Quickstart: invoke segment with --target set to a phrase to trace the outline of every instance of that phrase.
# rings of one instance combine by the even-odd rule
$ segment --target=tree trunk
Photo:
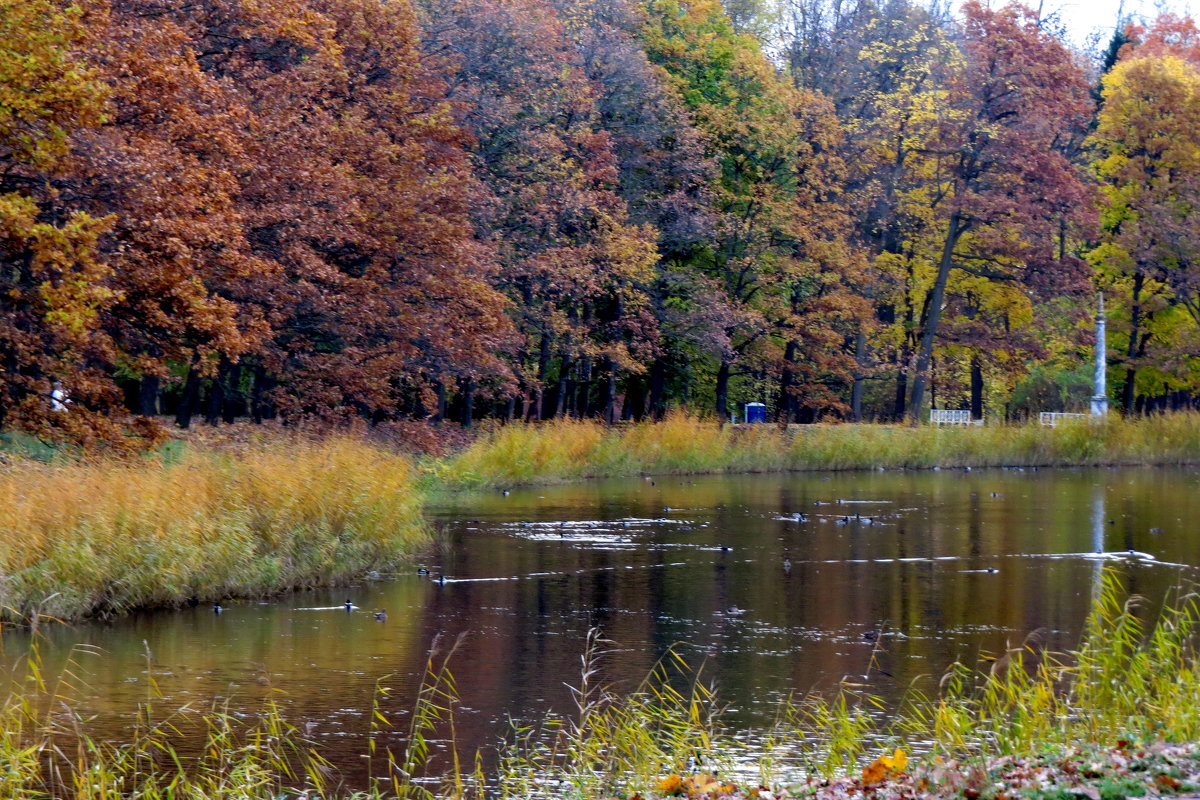
[[[644,410],[644,405],[646,397],[645,382],[641,376],[635,376],[627,379],[626,391],[621,404],[620,417],[621,421],[640,420]]]
[[[955,212],[950,219],[934,285],[928,300],[927,310],[921,336],[913,382],[911,403],[909,409],[909,418],[912,425],[919,424],[938,325],[952,263],[953,252],[964,230],[959,213]]]
[[[785,347],[783,370],[781,371],[778,407],[779,422],[785,425],[795,420],[796,415],[797,399],[794,392],[795,378],[792,366],[795,362],[798,349],[798,344],[793,340],[789,340]]]
[[[560,368],[557,392],[554,402],[554,411],[547,417],[562,417],[566,414],[568,402],[569,373],[573,367],[571,356],[564,352],[560,358]]]
[[[665,392],[666,364],[662,357],[657,357],[652,365],[649,379],[648,396],[645,407],[645,413],[655,420],[661,420],[665,414],[664,396]]]
[[[137,402],[137,415],[149,417],[157,416],[159,409],[159,394],[161,381],[157,375],[145,374],[139,382]]]
[[[210,426],[217,426],[221,419],[225,394],[224,390],[222,368],[219,366],[217,375],[210,380],[205,406],[205,423]]]
[[[855,372],[853,378],[851,397],[851,409],[852,421],[857,423],[862,421],[862,399],[864,384],[863,364],[866,352],[866,338],[865,331],[860,328],[855,336]]]
[[[983,392],[984,386],[980,356],[976,354],[972,357],[970,370],[971,392],[971,414],[973,420],[983,419]]]
[[[728,387],[730,376],[730,364],[727,360],[722,359],[716,378],[716,413],[720,422],[724,423],[729,421],[728,405]]]
[[[463,413],[462,426],[469,429],[473,424],[475,393],[476,386],[473,378],[467,378],[462,381],[463,405]]]
[[[240,364],[232,365],[227,365],[223,362],[222,367],[227,369],[223,381],[225,387],[222,410],[222,418],[225,423],[230,424],[234,423],[237,418],[245,414],[245,400],[241,387],[242,368]]]
[[[936,380],[937,374],[937,364],[936,357],[931,357],[929,372],[930,376],[929,380],[930,394],[930,408],[937,408],[937,384]]]
[[[549,332],[543,331],[540,344],[537,379],[537,383],[531,416],[534,420],[539,421],[546,418],[543,415],[543,406],[546,384],[546,378],[548,370],[551,352],[551,338]]]
[[[176,423],[179,428],[186,429],[190,426],[191,419],[195,412],[200,392],[200,380],[197,367],[194,363],[189,370],[178,410],[176,416]]]
[[[1123,410],[1126,415],[1132,415],[1135,408],[1136,378],[1137,368],[1133,361],[1138,356],[1142,310],[1140,300],[1141,293],[1144,283],[1144,275],[1139,269],[1134,276],[1131,307],[1131,327],[1127,351],[1127,363],[1123,393]]]
[[[575,416],[580,419],[590,416],[592,410],[590,406],[590,386],[592,378],[592,360],[590,356],[585,356],[580,362],[580,376],[575,388],[574,401]]]
[[[437,405],[434,417],[434,422],[441,422],[445,420],[447,408],[447,393],[445,384],[439,380],[435,385],[436,401]]]
[[[610,358],[606,358],[604,368],[605,375],[601,401],[603,417],[606,425],[613,425],[617,418],[616,400],[617,380],[617,373],[615,365]]]
[[[261,364],[255,364],[253,371],[253,379],[251,393],[251,412],[253,420],[257,425],[270,416],[269,403],[266,396],[272,387],[272,381]]]

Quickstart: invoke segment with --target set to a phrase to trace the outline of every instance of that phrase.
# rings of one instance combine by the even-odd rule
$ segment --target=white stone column
[[[1106,392],[1106,322],[1104,309],[1103,292],[1099,293],[1098,310],[1096,321],[1095,367],[1094,374],[1094,393],[1091,399],[1091,415],[1096,416],[1105,416],[1108,411],[1108,400]]]

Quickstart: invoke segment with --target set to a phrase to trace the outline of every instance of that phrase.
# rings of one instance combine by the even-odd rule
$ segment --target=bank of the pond
[[[1114,415],[1098,422],[1088,418],[1064,421],[1054,428],[1035,424],[933,428],[866,424],[839,424],[781,427],[772,425],[724,426],[686,414],[673,414],[661,423],[608,427],[592,421],[562,420],[534,425],[518,424],[490,428],[463,451],[432,464],[434,488],[475,488],[636,475],[737,472],[1022,466],[1176,465],[1200,463],[1200,413],[1184,412],[1127,420]]]
[[[0,469],[0,608],[8,620],[34,621],[40,615],[71,621],[91,616],[119,614],[132,610],[276,593],[298,587],[334,584],[360,578],[367,570],[387,568],[428,543],[411,461],[404,457],[352,439],[305,440],[294,438],[222,450],[188,449],[172,459],[37,462],[14,458]]]
[[[1171,465],[1200,463],[1200,414],[1187,412],[1143,418],[1069,421],[1051,429],[1036,424],[937,429],[882,425],[726,426],[678,412],[661,422],[608,427],[597,422],[568,420],[488,427],[455,452],[437,457],[403,455],[404,442],[381,443],[361,434],[317,439],[259,431],[222,441],[193,441],[142,459],[37,460],[5,452],[0,463],[0,615],[10,620],[46,615],[69,621],[139,609],[277,593],[298,587],[338,584],[396,565],[429,542],[421,514],[424,496],[432,492],[653,474],[1015,466]]]
[[[1123,594],[1112,572],[1102,582],[1083,641],[1070,653],[1049,653],[1037,641],[1011,651],[990,669],[952,664],[935,697],[914,695],[898,709],[885,710],[859,683],[846,683],[836,695],[782,702],[774,729],[765,733],[729,730],[721,723],[721,698],[706,689],[699,673],[669,652],[638,687],[620,694],[603,685],[605,639],[595,631],[582,643],[577,712],[519,729],[492,769],[469,753],[457,754],[441,772],[428,762],[434,741],[442,752],[455,752],[453,651],[430,653],[415,706],[403,713],[391,707],[382,684],[372,705],[360,712],[372,735],[363,755],[367,776],[349,788],[300,720],[288,722],[273,699],[256,714],[232,714],[218,706],[204,712],[192,705],[165,714],[155,698],[137,712],[137,729],[121,744],[91,736],[87,719],[72,712],[71,690],[42,673],[35,649],[16,676],[23,690],[0,701],[0,797],[96,799],[381,800],[385,798],[571,798],[578,800],[690,798],[712,800],[955,798],[994,800],[1011,797],[1107,800],[1136,796],[1169,796],[1200,792],[1200,662],[1194,645],[1200,616],[1193,594],[1174,598],[1153,622],[1138,617],[1145,605]],[[395,722],[404,736],[396,750],[379,744]],[[691,677],[682,690],[672,677]]]

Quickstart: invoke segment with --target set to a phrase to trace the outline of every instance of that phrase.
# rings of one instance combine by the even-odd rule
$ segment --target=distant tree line
[[[728,417],[743,401],[764,401],[777,421],[919,418],[932,403],[996,415],[1077,408],[1088,397],[1095,291],[1108,297],[1114,398],[1128,414],[1194,404],[1200,374],[1200,33],[1188,18],[1119,27],[1106,51],[1091,59],[1069,48],[1056,21],[1014,3],[998,9],[970,0],[953,14],[902,0],[493,0],[0,0],[0,426],[85,441],[114,437],[172,415],[178,424],[271,418],[451,419],[654,418],[676,403]]]

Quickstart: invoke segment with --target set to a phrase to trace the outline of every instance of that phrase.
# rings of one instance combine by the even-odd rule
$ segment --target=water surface
[[[224,704],[236,714],[252,715],[271,698],[340,766],[360,778],[373,694],[381,684],[391,691],[382,708],[403,729],[431,642],[462,640],[451,665],[462,697],[456,716],[460,752],[492,747],[514,720],[539,719],[549,710],[568,711],[587,631],[597,626],[612,643],[603,678],[618,687],[641,680],[666,648],[675,645],[714,682],[734,725],[768,725],[781,696],[832,687],[847,675],[893,700],[911,684],[929,689],[953,660],[976,664],[982,654],[999,652],[1038,626],[1051,628],[1053,646],[1070,647],[1079,635],[1103,565],[1115,566],[1129,590],[1157,600],[1199,566],[1200,476],[1194,470],[1117,469],[1113,470],[990,470],[640,478],[444,497],[430,509],[441,542],[423,563],[430,575],[407,571],[344,590],[305,592],[266,601],[227,603],[219,616],[206,607],[139,615],[110,624],[48,629],[41,650],[52,672],[72,657],[78,664],[75,693],[98,731],[119,739],[137,704],[161,693],[155,708]],[[9,633],[3,658],[15,664],[27,642]],[[373,610],[386,609],[387,621],[375,620]]]

